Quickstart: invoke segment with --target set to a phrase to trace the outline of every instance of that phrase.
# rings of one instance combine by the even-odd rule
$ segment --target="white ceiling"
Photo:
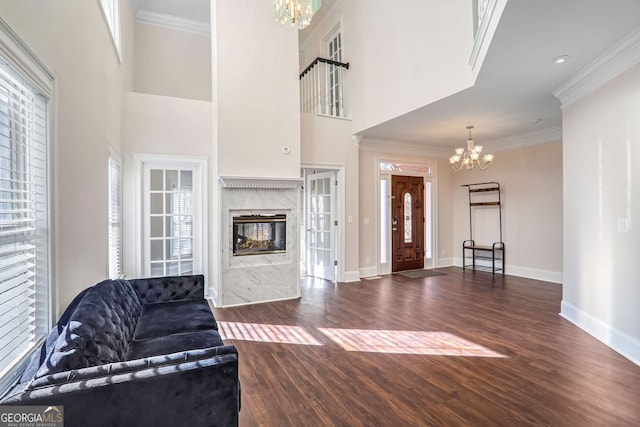
[[[360,134],[367,138],[424,144],[443,148],[463,145],[466,138],[466,125],[474,125],[474,138],[478,144],[484,144],[488,151],[493,143],[501,148],[527,140],[541,140],[550,135],[556,140],[560,134],[561,118],[560,102],[551,94],[555,89],[640,25],[640,0],[509,0],[482,66],[475,86],[432,104],[366,130]],[[209,22],[210,0],[131,0],[136,12],[143,10],[190,20]],[[331,10],[336,0],[326,0],[315,18],[319,21]],[[570,55],[570,60],[563,64],[554,64],[551,59],[560,55]]]
[[[474,125],[474,139],[490,152],[493,140],[498,149],[524,144],[528,141],[549,142],[549,136],[556,142],[561,134],[561,112],[559,100],[551,93],[571,77],[640,25],[640,0],[509,0],[501,19],[474,87],[364,131],[361,135],[369,138],[410,142],[443,147],[463,146],[467,136],[466,125]],[[569,55],[570,59],[564,64],[554,64],[551,59],[560,55]]]

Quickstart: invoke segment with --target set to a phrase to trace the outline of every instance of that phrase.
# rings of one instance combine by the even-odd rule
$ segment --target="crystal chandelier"
[[[455,154],[449,158],[450,163],[455,171],[460,171],[464,169],[470,171],[474,169],[476,165],[483,171],[487,169],[494,156],[493,154],[484,154],[481,161],[480,157],[483,147],[481,146],[474,146],[474,141],[472,137],[471,130],[474,127],[470,125],[465,128],[468,129],[467,151],[463,148],[455,148]]]
[[[311,22],[313,16],[321,6],[321,0],[273,0],[273,5],[276,21],[284,26],[296,27],[301,30],[307,27]]]

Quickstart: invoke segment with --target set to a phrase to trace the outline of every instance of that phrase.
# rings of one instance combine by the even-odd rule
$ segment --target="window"
[[[328,82],[328,86],[329,94],[328,98],[329,106],[329,115],[340,117],[344,117],[343,104],[343,88],[342,67],[334,65],[329,65]],[[338,29],[328,38],[327,47],[328,59],[339,62],[342,62],[342,43],[340,30]]]
[[[49,135],[48,128],[48,108],[53,82],[51,75],[10,28],[0,18],[0,391],[17,378],[29,355],[46,336],[50,324],[49,309],[49,201],[48,168]]]
[[[121,56],[120,35],[120,28],[119,5],[119,0],[98,0],[104,17],[106,21],[119,61]]]
[[[109,217],[109,227],[108,231],[109,243],[109,278],[118,278],[122,276],[121,256],[122,238],[122,196],[121,173],[121,163],[119,157],[112,153],[109,157],[108,167],[109,169],[109,174],[108,178],[109,182],[108,195]]]

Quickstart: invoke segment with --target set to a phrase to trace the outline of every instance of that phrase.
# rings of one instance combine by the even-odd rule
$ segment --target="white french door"
[[[306,220],[307,228],[307,274],[327,280],[335,281],[336,264],[335,247],[335,229],[336,171],[306,175],[307,216]]]
[[[202,172],[200,165],[192,162],[149,161],[144,163],[143,172],[143,237],[143,265],[142,271],[145,276],[164,276],[198,274],[203,273],[202,263],[203,259],[202,242],[203,229],[202,220],[201,176]]]

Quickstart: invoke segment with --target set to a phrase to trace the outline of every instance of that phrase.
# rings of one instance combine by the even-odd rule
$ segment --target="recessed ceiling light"
[[[556,64],[560,64],[565,62],[569,59],[569,55],[561,55],[552,59],[552,62]]]

